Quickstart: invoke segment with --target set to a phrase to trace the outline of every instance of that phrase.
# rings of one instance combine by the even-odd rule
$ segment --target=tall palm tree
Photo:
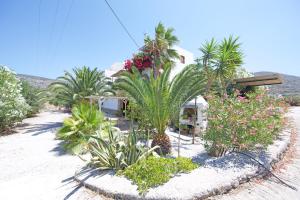
[[[170,81],[171,64],[165,64],[163,72],[159,76],[155,77],[152,70],[149,78],[144,77],[136,68],[133,68],[132,73],[125,72],[119,77],[115,83],[116,88],[120,89],[126,92],[128,96],[132,98],[135,102],[143,108],[146,116],[155,129],[156,135],[155,133],[152,145],[153,146],[159,145],[163,154],[170,153],[171,145],[169,138],[165,133],[168,124],[173,115],[178,115],[181,107],[187,102],[191,100],[203,92],[203,86],[201,81],[201,73],[195,65],[190,65],[186,67]]]
[[[155,29],[155,37],[153,40],[150,36],[146,36],[144,40],[145,46],[144,44],[143,50],[149,53],[154,61],[154,72],[155,78],[158,74],[158,70],[165,64],[169,62],[172,62],[172,59],[180,57],[179,56],[174,48],[173,50],[172,48],[175,44],[179,42],[178,38],[174,35],[173,36],[174,29],[172,28],[167,28],[167,30],[161,22],[160,22]]]
[[[99,95],[99,96],[111,94],[112,92],[109,82],[109,79],[105,76],[103,71],[98,71],[97,68],[91,69],[85,66],[81,68],[74,68],[73,73],[65,72],[65,75],[57,78],[57,80],[50,85],[51,90],[57,94],[56,97],[63,101],[66,105],[71,106],[77,101],[87,96],[94,95]]]

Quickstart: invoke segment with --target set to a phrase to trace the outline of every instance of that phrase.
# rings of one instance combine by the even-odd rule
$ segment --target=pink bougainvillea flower
[[[132,61],[128,59],[127,61],[126,59],[124,66],[125,70],[131,70],[132,65]]]

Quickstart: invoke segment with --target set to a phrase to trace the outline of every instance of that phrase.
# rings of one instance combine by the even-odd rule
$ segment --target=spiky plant
[[[202,55],[200,58],[196,59],[198,63],[201,67],[207,81],[206,86],[206,96],[210,92],[212,87],[215,82],[218,87],[218,92],[224,95],[228,86],[232,79],[236,77],[237,71],[243,62],[243,56],[242,52],[240,48],[241,44],[238,41],[238,37],[229,36],[228,38],[224,38],[220,44],[216,42],[214,38],[204,43],[199,50],[201,51]]]
[[[91,164],[100,169],[113,169],[118,170],[123,169],[141,160],[146,158],[152,154],[158,147],[154,147],[149,149],[148,147],[144,147],[138,144],[137,136],[134,130],[123,140],[116,131],[115,134],[113,131],[109,130],[107,139],[103,139],[102,137],[92,136],[89,142],[89,151],[92,157],[91,160]]]
[[[186,67],[170,81],[170,73],[171,69],[170,65],[165,65],[164,70],[160,75],[155,78],[152,70],[150,77],[145,77],[135,68],[133,68],[132,73],[126,72],[119,77],[115,83],[117,88],[126,92],[138,105],[142,107],[149,121],[155,129],[156,133],[151,146],[160,146],[162,153],[165,154],[170,153],[171,145],[169,138],[165,133],[168,124],[173,115],[178,115],[181,107],[187,102],[199,95],[203,92],[203,84],[201,80],[201,74],[195,65],[190,65]]]
[[[98,71],[97,68],[92,69],[85,66],[81,68],[74,68],[73,73],[65,72],[65,75],[57,78],[57,80],[50,85],[50,89],[56,94],[55,97],[62,101],[67,105],[70,106],[87,96],[94,95],[100,95],[98,96],[107,95],[113,93],[110,86],[109,80],[105,76],[103,71]]]
[[[233,78],[234,78],[237,71],[237,68],[241,66],[243,62],[242,60],[243,58],[243,54],[240,48],[241,44],[238,41],[239,37],[234,38],[231,35],[228,39],[224,38],[219,47],[219,48],[216,61],[216,76],[218,80],[220,83],[221,89],[221,93],[225,94],[226,93],[226,89],[228,85]]]
[[[85,103],[80,103],[79,105],[75,105],[72,110],[72,116],[64,121],[62,128],[57,132],[57,138],[64,140],[64,148],[68,151],[74,154],[80,154],[86,152],[88,146],[88,142],[89,138],[93,135],[101,135],[103,136],[108,135],[108,130],[110,126],[109,122],[105,121],[103,114],[98,110],[96,106]]]
[[[214,68],[216,57],[217,59],[218,51],[218,44],[214,38],[213,37],[210,41],[206,41],[199,49],[201,51],[202,55],[202,57],[201,58],[196,60],[198,62],[202,61],[203,71],[207,80],[206,88],[205,91],[205,95],[209,95],[208,94],[215,78]]]

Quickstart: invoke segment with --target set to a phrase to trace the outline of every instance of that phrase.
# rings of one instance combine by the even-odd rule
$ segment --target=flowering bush
[[[152,66],[152,61],[150,56],[144,53],[140,53],[136,55],[135,54],[132,60],[126,60],[124,66],[125,69],[129,71],[131,71],[132,67],[134,66],[141,71],[147,68],[153,67]]]
[[[221,98],[216,96],[212,97],[209,97],[208,122],[208,128],[203,137],[206,142],[206,146],[212,155],[220,156],[229,149],[236,148],[240,150],[246,150],[255,148],[258,145],[265,147],[273,142],[277,132],[283,127],[284,121],[285,103],[280,99],[276,99],[266,95],[264,91],[260,91],[260,92],[249,94],[245,97],[233,97]]]
[[[16,77],[15,73],[10,70],[6,67],[2,66],[0,66],[0,120],[0,132],[4,131],[7,128],[16,122],[21,120],[25,117],[27,112],[30,108],[21,94],[21,83]]]

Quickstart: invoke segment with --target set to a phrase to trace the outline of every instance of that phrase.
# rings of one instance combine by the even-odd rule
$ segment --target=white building
[[[194,54],[180,47],[176,46],[174,48],[177,52],[179,54],[180,58],[175,60],[175,64],[171,71],[170,77],[171,79],[177,74],[182,71],[185,66],[194,63]],[[125,108],[124,102],[120,99],[115,99],[111,98],[113,99],[107,99],[102,103],[102,107],[103,111],[108,111],[116,113],[121,111]],[[115,75],[124,70],[124,64],[119,62],[115,63],[109,68],[105,70],[105,75],[110,78],[113,82],[116,79]]]

